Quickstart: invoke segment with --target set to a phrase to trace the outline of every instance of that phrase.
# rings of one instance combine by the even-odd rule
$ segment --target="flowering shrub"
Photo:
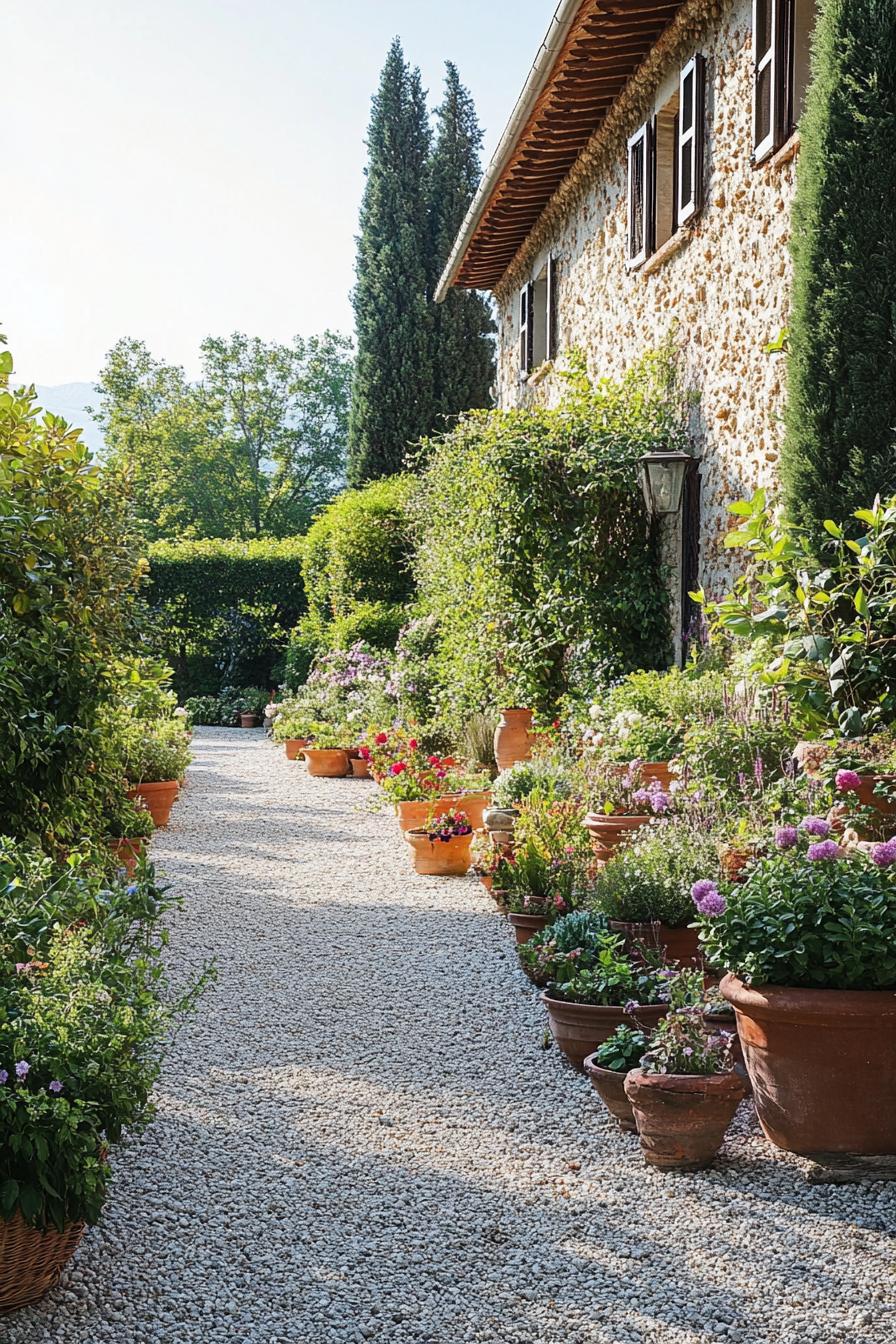
[[[428,839],[432,842],[440,841],[447,842],[455,838],[471,835],[473,829],[467,816],[463,811],[454,811],[441,814],[428,821],[426,826],[420,829],[426,832]]]
[[[453,757],[427,751],[421,740],[402,725],[386,730],[369,730],[362,754],[371,764],[372,771],[390,802],[423,801],[444,795],[479,791],[488,787],[489,779],[483,772],[473,770]]]
[[[625,764],[632,760],[665,761],[677,755],[682,745],[685,728],[690,723],[720,709],[722,701],[722,679],[719,673],[702,672],[698,667],[684,670],[634,672],[604,693],[590,706],[587,725],[581,734],[586,747],[597,749],[604,760]]]
[[[772,693],[764,703],[749,695],[732,696],[726,692],[721,709],[690,725],[684,733],[679,760],[682,773],[692,787],[704,789],[716,796],[742,801],[760,798],[769,786],[789,773],[796,736],[786,705],[780,696]]]
[[[702,972],[685,970],[668,981],[670,1010],[651,1035],[640,1065],[648,1074],[711,1075],[732,1071],[733,1066],[731,1047],[734,1033],[725,1030],[712,1034],[707,1032],[704,1021],[704,989]]]
[[[586,763],[585,775],[593,812],[603,814],[663,816],[672,808],[674,794],[664,789],[657,780],[646,778],[640,761],[632,761],[628,766],[617,767],[601,762]]]
[[[701,939],[711,965],[729,969],[749,982],[823,989],[896,989],[896,840],[870,846],[838,842],[829,835],[830,825],[823,818],[808,818],[799,826],[780,827],[775,836],[776,852],[755,862],[742,884],[722,888],[710,879],[696,883],[692,891],[701,929]]]
[[[642,829],[626,846],[613,855],[596,877],[595,896],[600,907],[610,919],[637,923],[659,921],[672,927],[684,927],[694,918],[694,909],[690,894],[692,884],[703,874],[719,875],[719,864],[715,842],[711,834],[695,825],[690,815],[680,818],[663,818]]]
[[[568,798],[572,790],[572,762],[560,752],[552,751],[545,755],[538,754],[528,761],[520,761],[498,775],[492,786],[492,801],[495,806],[510,808],[515,807],[535,793],[553,799]]]
[[[120,751],[123,771],[128,781],[132,785],[182,779],[191,759],[189,736],[180,720],[172,718],[147,721],[121,718],[115,728]]]

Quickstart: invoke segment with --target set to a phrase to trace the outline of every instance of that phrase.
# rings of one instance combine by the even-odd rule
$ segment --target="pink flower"
[[[836,786],[839,791],[857,791],[861,788],[862,782],[861,778],[858,773],[850,769],[841,769],[836,772],[835,781]]]
[[[440,763],[440,757],[437,755],[430,755],[427,759],[429,765],[434,766],[438,766]]]
[[[376,745],[385,745],[388,740],[388,735],[383,732],[377,734],[374,740]]]
[[[807,853],[807,858],[812,861],[824,861],[837,859],[841,857],[841,850],[835,841],[831,840],[825,840],[809,846]]]
[[[819,817],[809,816],[804,819],[801,823],[801,828],[809,835],[820,838],[827,837],[830,833],[831,828],[829,823],[824,819]]]
[[[416,738],[411,738],[408,742],[408,746],[411,751],[416,750],[418,746],[418,742]]]
[[[362,746],[359,751],[360,758],[368,762],[370,758],[370,750],[367,746]]]
[[[406,771],[407,767],[406,762],[400,761],[392,764],[390,768],[390,772],[393,776],[397,776]]]

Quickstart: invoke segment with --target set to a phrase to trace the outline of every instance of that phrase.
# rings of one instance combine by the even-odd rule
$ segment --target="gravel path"
[[[704,1174],[666,1177],[644,1169],[635,1140],[615,1131],[586,1084],[545,1046],[545,1017],[516,964],[508,929],[474,880],[415,878],[391,812],[372,812],[373,784],[310,779],[257,732],[203,730],[185,794],[153,854],[187,900],[173,937],[173,953],[189,967],[214,954],[220,979],[179,1037],[160,1089],[158,1122],[115,1157],[115,1179],[103,1224],[90,1232],[63,1284],[43,1305],[0,1322],[3,1344],[362,1344],[366,1339],[398,1344],[683,1344],[722,1339],[752,1344],[884,1344],[896,1339],[896,1302],[888,1228],[896,1227],[894,1186],[808,1187],[798,1162],[773,1155],[744,1107],[718,1167]]]

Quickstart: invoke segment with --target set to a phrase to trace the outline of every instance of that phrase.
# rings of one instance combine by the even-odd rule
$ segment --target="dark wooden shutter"
[[[653,144],[652,123],[648,122],[642,125],[628,141],[628,226],[627,263],[632,268],[643,264],[652,249],[653,217]]]
[[[546,359],[553,361],[557,355],[558,307],[558,262],[551,254],[547,262],[547,293],[546,316]]]
[[[675,180],[676,190],[676,227],[680,227],[698,213],[702,205],[705,107],[705,58],[699,53],[693,56],[681,70],[679,85],[679,109],[677,121]]]
[[[519,331],[520,345],[520,376],[525,377],[531,371],[533,362],[534,338],[533,318],[534,314],[534,283],[528,283],[520,290],[520,327]]]
[[[753,0],[754,101],[753,114],[753,159],[758,163],[779,147],[790,133],[792,116],[792,67],[795,0]]]

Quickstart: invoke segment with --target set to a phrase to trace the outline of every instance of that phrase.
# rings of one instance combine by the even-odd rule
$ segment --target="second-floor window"
[[[633,268],[639,266],[697,214],[702,206],[705,104],[705,62],[702,55],[696,53],[681,69],[676,86],[656,109],[654,115],[633,134],[628,143],[628,265]]]
[[[816,17],[816,0],[753,0],[753,47],[754,69],[753,130],[753,160],[758,163],[780,148],[793,132],[799,120],[809,79],[809,44]]]

